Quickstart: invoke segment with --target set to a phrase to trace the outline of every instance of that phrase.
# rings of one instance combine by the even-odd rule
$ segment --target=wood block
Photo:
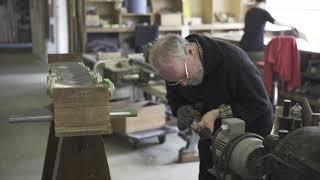
[[[137,110],[137,117],[116,118],[112,118],[111,120],[112,128],[117,132],[126,133],[130,133],[142,131],[152,129],[163,127],[165,124],[165,106],[162,104],[158,105],[154,105],[143,107],[141,103],[137,103],[132,106],[127,105],[129,106],[127,107],[136,108]]]
[[[108,123],[110,124],[100,125],[83,126],[75,127],[55,127],[55,136],[58,137],[68,137],[81,136],[96,135],[111,134],[113,133],[112,128],[110,122]]]
[[[112,129],[110,121],[109,106],[98,106],[94,107],[83,107],[61,108],[54,108],[54,118],[55,132],[57,137],[66,136],[94,135],[103,134],[112,134]]]
[[[75,107],[97,106],[108,106],[109,104],[109,94],[106,88],[100,87],[74,87],[70,88],[55,88],[53,94],[53,98],[54,96],[53,102],[54,108]]]

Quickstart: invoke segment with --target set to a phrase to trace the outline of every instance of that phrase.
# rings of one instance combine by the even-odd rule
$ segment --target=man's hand
[[[178,123],[178,127],[181,131],[185,130],[190,127],[191,124],[196,120],[200,119],[201,117],[201,113],[193,108],[191,105],[184,105],[179,108],[177,112]]]
[[[218,120],[219,116],[219,110],[217,109],[213,109],[202,116],[201,121],[192,126],[192,128],[196,130],[201,130],[199,129],[204,128],[206,127],[210,129],[211,133],[212,133],[214,128],[214,124],[217,118]]]

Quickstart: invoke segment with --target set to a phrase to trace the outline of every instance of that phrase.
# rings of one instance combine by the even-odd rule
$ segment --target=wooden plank
[[[202,17],[203,23],[213,23],[214,19],[213,4],[213,0],[202,0]]]
[[[125,32],[134,32],[134,28],[123,27],[122,29],[122,27],[116,28],[111,28],[95,27],[86,27],[86,31],[89,33],[110,33]]]
[[[79,46],[79,52],[85,52],[87,40],[86,28],[85,21],[85,2],[84,0],[80,0],[79,2],[78,0],[78,12],[77,14],[79,23],[80,31],[80,38],[78,46]]]
[[[68,38],[69,46],[69,52],[84,52],[84,50],[86,45],[87,37],[86,39],[85,20],[85,1],[83,0],[68,0],[67,2],[68,26],[69,40]]]
[[[88,2],[111,2],[109,3],[121,2],[121,0],[85,0]]]
[[[122,13],[121,15],[126,17],[130,17],[143,16],[150,16],[153,14],[151,13],[142,14],[132,13]]]
[[[189,29],[192,31],[201,31],[220,30],[240,30],[244,28],[244,24],[242,23],[214,23],[212,24],[206,24],[189,26]],[[86,31],[89,33],[113,33],[130,32],[134,32],[135,30],[134,28],[130,27],[109,28],[103,27],[86,27]],[[173,25],[171,26],[159,26],[159,31],[181,31],[182,27],[183,26],[177,26]]]
[[[31,8],[30,13],[31,17],[32,45],[32,53],[37,57],[39,57],[42,61],[47,62],[47,42],[45,30],[44,19],[45,18],[44,5],[48,1],[45,1],[31,0],[30,4]]]
[[[66,62],[82,62],[82,53],[70,53],[66,54],[48,54],[48,63]]]
[[[79,136],[98,135],[111,134],[113,133],[112,129],[111,124],[106,124],[104,125],[97,125],[73,127],[55,127],[55,135],[58,137],[71,137]]]
[[[71,88],[58,88],[54,89],[53,95],[54,99],[53,100],[54,108],[76,107],[97,106],[108,106],[109,102],[109,95],[107,89],[103,87],[75,87]]]
[[[43,18],[44,34],[45,38],[48,39],[49,37],[49,2],[47,1],[46,0],[43,4]]]
[[[68,35],[69,39],[69,50],[70,52],[74,52],[74,26],[73,22],[74,10],[75,7],[74,6],[75,1],[74,0],[70,0],[68,1],[67,2],[68,18],[68,29],[69,37]]]

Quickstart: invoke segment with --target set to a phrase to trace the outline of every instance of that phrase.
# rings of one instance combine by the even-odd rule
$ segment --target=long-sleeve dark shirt
[[[215,108],[222,104],[227,104],[231,105],[234,116],[246,121],[246,130],[264,136],[270,133],[272,126],[272,107],[267,97],[266,92],[257,69],[251,62],[246,53],[239,48],[229,43],[217,40],[215,40],[199,35],[194,34],[187,37],[186,39],[190,41],[196,39],[201,46],[203,53],[204,78],[201,84],[196,86],[183,86],[179,85],[175,86],[167,86],[167,99],[174,115],[176,115],[177,109],[183,105],[192,105],[201,104],[202,106],[201,112],[203,114]],[[220,126],[221,121],[216,121],[215,128],[216,129]]]
[[[246,15],[245,16],[245,21],[244,34],[240,42],[240,46],[243,50],[248,51],[262,51],[264,48],[264,35],[265,25],[267,21],[271,23],[274,23],[275,21],[268,11],[265,10],[260,8],[254,7],[247,11]]]

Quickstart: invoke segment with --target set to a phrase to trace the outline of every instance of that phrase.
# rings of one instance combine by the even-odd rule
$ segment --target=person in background
[[[275,20],[267,10],[265,10],[266,4],[266,0],[255,0],[256,2],[255,6],[248,10],[245,16],[245,22],[244,33],[239,44],[241,48],[245,51],[246,51],[250,58],[254,63],[258,60],[259,60],[263,59],[264,41],[264,37],[265,25],[267,21],[273,24],[284,26],[288,26]]]
[[[155,42],[150,48],[148,58],[148,60],[158,74],[166,80],[167,97],[168,103],[171,108],[173,115],[178,118],[178,128],[180,123],[185,123],[179,117],[180,108],[187,106],[197,107],[201,114],[201,121],[190,126],[197,131],[205,128],[209,128],[209,135],[214,132],[220,127],[222,118],[235,117],[242,119],[246,122],[246,131],[265,136],[270,133],[272,126],[272,107],[268,99],[264,86],[257,70],[256,66],[251,63],[245,52],[236,46],[226,42],[195,34],[188,35],[185,39],[178,35],[170,34]],[[199,174],[199,180],[214,180],[217,179],[206,170],[213,167],[212,153],[210,149],[211,143],[211,139],[204,138],[199,140],[198,145],[200,161]]]

